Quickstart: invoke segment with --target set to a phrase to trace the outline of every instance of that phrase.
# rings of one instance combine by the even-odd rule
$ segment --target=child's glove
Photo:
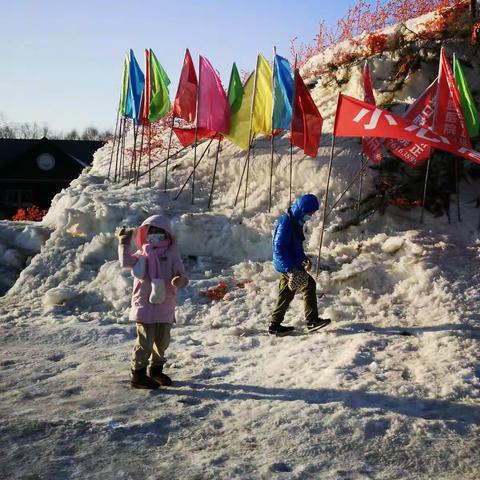
[[[122,227],[120,231],[118,232],[117,237],[119,241],[119,243],[123,245],[127,245],[130,243],[133,231],[132,229],[127,229],[126,227]]]
[[[307,257],[302,263],[302,265],[305,270],[305,271],[310,272],[312,268],[312,264],[311,259]]]
[[[176,288],[184,288],[188,285],[189,281],[187,277],[179,275],[177,275],[173,277],[171,281],[171,285]]]

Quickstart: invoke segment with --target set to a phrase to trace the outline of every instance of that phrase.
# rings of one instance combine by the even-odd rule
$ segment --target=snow
[[[278,276],[271,263],[271,232],[275,220],[288,205],[289,144],[285,137],[276,142],[273,210],[267,214],[270,143],[261,137],[256,143],[251,164],[249,194],[244,212],[242,195],[238,207],[232,208],[245,155],[227,143],[222,148],[212,210],[206,209],[215,155],[214,143],[196,172],[196,203],[191,205],[189,187],[176,202],[173,198],[190,171],[194,152],[189,149],[173,161],[168,191],[163,193],[163,169],[154,169],[154,187],[150,189],[144,176],[137,187],[107,180],[111,144],[96,152],[93,165],[56,197],[42,224],[0,222],[0,256],[3,265],[11,265],[10,290],[0,301],[0,339],[2,470],[5,478],[48,478],[291,479],[477,479],[480,424],[479,313],[479,212],[470,200],[478,195],[475,183],[462,182],[462,222],[427,216],[420,226],[418,209],[407,213],[392,206],[343,231],[327,230],[317,285],[320,314],[333,320],[331,326],[315,334],[305,335],[301,300],[295,298],[284,322],[296,326],[295,337],[270,337],[266,331],[277,292]],[[129,359],[136,331],[127,318],[133,277],[118,266],[116,233],[122,226],[135,227],[154,212],[170,216],[191,282],[180,294],[166,371],[173,377],[174,386],[157,391],[140,391],[129,388]],[[313,91],[325,119],[324,136],[318,159],[309,159],[294,149],[294,195],[311,192],[322,197],[326,179],[337,88],[319,81]],[[330,202],[337,198],[360,166],[358,139],[337,139]],[[321,229],[319,213],[307,225],[307,251],[315,258]],[[396,95],[406,101],[429,82],[429,73],[421,80],[414,76]],[[224,282],[229,290],[222,301],[210,301],[201,293]],[[357,68],[342,90],[360,98]],[[380,83],[394,60],[386,58],[373,69]],[[338,225],[356,211],[333,212],[330,226]],[[375,171],[368,171],[363,192],[371,190]],[[340,204],[356,204],[356,188]],[[208,142],[198,147],[201,155]]]

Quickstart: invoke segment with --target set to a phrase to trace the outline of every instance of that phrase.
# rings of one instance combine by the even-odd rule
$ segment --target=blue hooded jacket
[[[273,233],[272,247],[273,253],[273,265],[278,272],[284,273],[292,271],[293,269],[302,268],[302,262],[307,258],[304,252],[303,245],[305,238],[303,232],[302,220],[305,214],[312,213],[319,209],[319,203],[317,197],[312,194],[306,194],[297,199],[289,210],[277,220]]]

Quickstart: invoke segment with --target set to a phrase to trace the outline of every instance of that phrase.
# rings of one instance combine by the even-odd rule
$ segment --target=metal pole
[[[250,146],[249,144],[247,155],[242,172],[239,184],[237,191],[236,198],[235,197],[234,207],[236,207],[238,200],[239,195],[241,188],[241,187],[247,164],[247,160],[250,150]]]
[[[132,158],[131,157],[130,166],[128,179],[128,183],[129,185],[132,180],[132,173],[133,175],[135,171],[136,173],[136,145],[138,133],[138,125],[135,125],[135,123],[133,124],[134,134],[134,142]]]
[[[149,123],[148,143],[148,165],[149,183],[149,188],[151,188],[151,123]]]
[[[292,188],[293,166],[293,155],[292,132],[292,125],[295,113],[295,77],[293,84],[292,101],[292,119],[290,129],[290,170],[289,175],[290,173],[289,180],[289,209],[292,204]],[[295,55],[294,72],[294,78],[295,76],[295,72],[297,68],[297,55]]]
[[[180,190],[176,196],[175,196],[174,200],[177,200],[180,195],[181,194],[188,183],[188,182],[192,176],[194,171],[192,169],[192,171],[182,186]],[[208,151],[210,146],[213,141],[213,137],[208,144],[205,150],[204,150],[197,163],[196,166],[200,163],[204,156],[207,152]]]
[[[162,165],[170,159],[174,158],[175,156],[179,154],[191,145],[187,145],[186,147],[183,147],[179,150],[168,157],[164,159],[158,163],[154,165],[147,171],[140,174],[140,177],[142,177],[147,174],[154,170],[156,168]]]
[[[167,154],[165,170],[164,188],[164,192],[168,191],[167,190],[168,169],[168,160],[170,157],[170,153],[172,138],[174,125],[175,117],[173,113],[172,114],[172,121],[171,130],[170,134],[169,139]]]
[[[194,202],[195,176],[196,167],[197,145],[198,124],[199,110],[199,91],[201,83],[201,76],[200,59],[199,55],[199,66],[198,83],[196,91],[196,108],[195,131],[195,137],[194,141],[195,145],[194,150],[194,159],[193,163],[192,182],[191,203],[193,206]]]
[[[292,204],[292,185],[293,165],[293,145],[294,144],[290,143],[290,159],[289,178],[289,208]]]
[[[335,144],[335,134],[334,136],[335,128],[335,121],[334,123],[334,129],[332,133],[332,138],[331,151],[329,163],[328,173],[326,187],[324,196],[323,211],[322,217],[320,238],[319,243],[319,247],[317,261],[316,274],[316,278],[318,278],[320,267],[321,252],[322,248],[324,233],[327,206],[329,187],[330,180],[333,161],[334,150]],[[338,104],[337,107],[338,110]]]
[[[359,214],[360,210],[360,204],[362,195],[363,185],[363,174],[361,174],[359,180],[359,188],[357,202],[357,215]],[[368,158],[366,162],[365,162],[364,155],[362,152],[360,159],[362,168],[363,170],[364,162],[368,164]]]
[[[124,133],[122,141],[122,146],[121,159],[120,159],[122,175],[121,177],[122,179],[126,178],[125,156],[125,145],[126,135],[127,135],[130,124],[125,117],[124,129]]]
[[[271,212],[272,196],[273,171],[274,153],[274,115],[275,97],[275,93],[274,89],[275,87],[275,83],[274,78],[275,80],[276,58],[276,48],[274,45],[273,50],[273,63],[272,86],[272,112],[271,119],[272,117],[271,138],[271,152],[270,173],[269,196],[268,208],[268,212]]]
[[[115,147],[115,141],[117,134],[119,117],[119,113],[121,101],[121,97],[120,95],[118,110],[117,108],[116,122],[114,135],[113,139],[111,155],[109,164],[108,175],[108,179],[110,179],[111,168],[112,166],[113,158]]]
[[[427,193],[427,188],[430,169],[431,161],[431,153],[428,159],[426,172],[425,176],[424,187],[423,197],[422,204],[422,208],[421,212],[420,223],[423,224],[425,205]]]
[[[455,169],[456,187],[457,207],[458,222],[462,222],[461,216],[460,197],[460,184],[459,171],[459,167],[460,163],[458,158],[456,158],[455,161]]]
[[[119,139],[118,137],[117,147],[117,151],[115,157],[116,157],[115,162],[114,178],[114,182],[117,182],[117,174],[119,180],[120,174],[119,155],[120,151],[120,147],[122,143],[123,133],[124,129],[125,119],[123,116],[120,120]]]
[[[140,152],[138,164],[138,170],[136,176],[136,186],[138,186],[139,180],[140,171],[142,156],[143,151],[144,135],[144,125],[142,122],[142,130],[140,148]]]
[[[217,149],[215,162],[214,167],[213,177],[211,189],[207,208],[210,209],[212,201],[213,194],[216,175],[217,166],[219,157],[219,153],[221,148],[221,139],[219,139]]]

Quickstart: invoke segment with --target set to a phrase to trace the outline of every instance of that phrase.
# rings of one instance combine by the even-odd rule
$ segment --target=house
[[[92,162],[94,152],[105,143],[101,141],[66,140],[50,140],[45,137],[39,140],[11,139],[0,139],[0,218],[11,218],[19,208],[25,208],[36,205],[43,209],[48,209],[54,196],[64,188],[68,186],[72,180],[79,176],[82,170]]]

